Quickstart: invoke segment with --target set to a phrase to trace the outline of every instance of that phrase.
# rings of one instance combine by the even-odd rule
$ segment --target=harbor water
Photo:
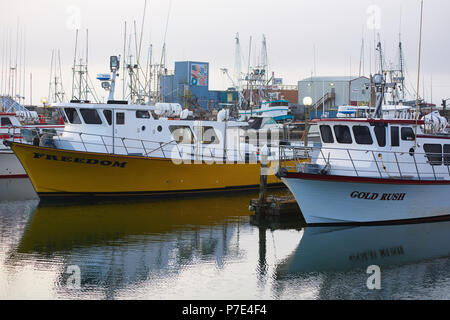
[[[0,299],[132,299],[171,300],[257,300],[350,299],[450,299],[450,221],[443,222],[382,226],[346,227],[303,227],[299,221],[268,222],[250,218],[248,207],[251,199],[257,198],[257,193],[251,192],[184,198],[96,203],[66,203],[40,204],[28,179],[2,181],[0,204]],[[379,288],[370,287],[373,266],[379,267]]]

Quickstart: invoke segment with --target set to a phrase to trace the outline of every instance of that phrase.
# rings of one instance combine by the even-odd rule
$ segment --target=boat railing
[[[51,133],[52,131],[56,133],[63,130],[63,127],[54,126],[48,125],[47,126],[43,125],[26,125],[22,126],[9,126],[7,132],[7,136],[8,134],[10,140],[14,142],[18,141],[21,142],[28,139],[31,144],[33,137],[28,137],[27,134],[38,131],[40,134],[47,133]]]
[[[192,144],[188,144],[180,143],[175,140],[165,141],[166,142],[131,138],[114,136],[79,132],[80,131],[70,131],[64,130],[65,137],[58,133],[46,133],[46,136],[41,138],[41,145],[60,149],[111,154],[119,154],[148,157],[155,157],[169,159],[175,158],[196,160],[203,159],[218,161],[229,161],[230,156],[239,162],[257,162],[259,159],[259,153],[249,148],[224,148],[223,144],[203,144],[199,142]],[[278,146],[273,150],[278,151]]]
[[[279,150],[281,172],[299,172],[317,174],[389,179],[416,180],[436,180],[434,181],[450,180],[450,153],[437,153],[429,152],[423,153],[417,152],[413,149],[406,151],[397,151],[324,147],[319,148],[298,146],[280,145]],[[305,159],[311,159],[309,163],[305,163]]]

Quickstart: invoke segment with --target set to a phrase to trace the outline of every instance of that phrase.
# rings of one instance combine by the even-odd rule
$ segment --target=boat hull
[[[24,178],[28,177],[25,170],[16,156],[12,150],[0,150],[0,179]]]
[[[182,193],[190,194],[192,193],[220,191],[238,189],[249,189],[260,185],[260,165],[248,163],[186,163],[176,164],[170,159],[138,157],[74,151],[37,147],[28,145],[13,143],[12,148],[23,165],[29,176],[40,198],[97,196],[101,197],[116,196],[158,196]],[[274,185],[282,185],[281,181],[274,175],[269,175],[267,184]],[[274,173],[278,164],[273,164]]]
[[[415,181],[359,178],[353,177],[326,176],[313,174],[292,173],[282,179],[296,198],[305,220],[309,224],[357,224],[386,223],[433,219],[450,217],[450,199],[442,196],[450,192],[450,184],[445,181]]]

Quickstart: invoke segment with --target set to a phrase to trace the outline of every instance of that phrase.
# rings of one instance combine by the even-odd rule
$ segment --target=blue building
[[[208,109],[220,109],[225,105],[235,105],[238,99],[238,93],[235,91],[209,91],[209,63],[205,62],[184,61],[175,63],[175,71],[173,75],[167,75],[160,77],[160,83],[161,93],[165,102],[178,103],[184,107],[188,107]]]

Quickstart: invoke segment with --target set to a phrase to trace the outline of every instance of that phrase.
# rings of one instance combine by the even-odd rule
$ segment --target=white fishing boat
[[[350,118],[320,119],[313,121],[318,124],[323,147],[318,152],[319,156],[307,164],[297,164],[295,169],[283,163],[283,153],[306,155],[315,148],[281,146],[281,169],[278,174],[294,195],[308,224],[374,223],[445,218],[450,216],[450,200],[444,196],[450,189],[450,135],[447,131],[447,121],[436,112],[421,117],[415,112],[410,113],[408,118],[397,116],[383,117],[382,108],[385,83],[381,74],[376,79],[377,91],[377,106],[373,117],[365,118]]]
[[[294,118],[290,111],[289,104],[289,100],[275,100],[271,101],[263,101],[260,108],[257,108],[249,110],[239,110],[240,121],[245,121],[249,119],[254,117],[271,119],[275,122],[281,122],[294,119]]]
[[[24,169],[12,150],[3,144],[3,141],[8,140],[24,143],[33,143],[33,131],[41,134],[46,131],[48,132],[53,131],[54,133],[56,129],[63,129],[64,125],[23,125],[19,119],[25,119],[23,113],[8,113],[4,112],[0,114],[0,179],[26,178],[27,175]],[[27,133],[29,135],[23,135]]]

